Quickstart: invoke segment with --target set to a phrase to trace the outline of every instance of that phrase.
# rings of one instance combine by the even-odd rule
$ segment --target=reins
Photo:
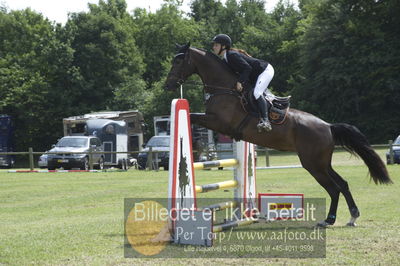
[[[236,89],[226,87],[216,86],[212,86],[204,83],[204,87],[203,91],[205,92],[205,102],[208,102],[213,96],[226,95],[230,95],[239,98],[239,101],[244,111],[247,113],[245,106],[248,103],[245,94],[237,91]],[[214,91],[210,91],[210,89],[212,90]]]
[[[232,137],[237,140],[241,140],[243,136],[243,131],[251,119],[252,117],[248,111],[245,106],[248,104],[246,97],[245,92],[239,92],[233,87],[228,87],[206,84],[202,77],[203,83],[203,91],[206,108],[207,109],[210,104],[213,104],[209,102],[216,96],[228,95],[237,98],[245,114],[245,116],[240,121],[232,130]],[[180,87],[186,80],[186,76],[181,68],[181,73],[170,73],[170,76],[178,80],[176,84]],[[192,63],[190,53],[188,57],[186,53],[180,53],[175,56],[175,59],[182,56],[185,56],[184,60],[189,60],[186,62],[188,66]],[[182,67],[186,67],[184,64]]]
[[[233,88],[225,87],[212,85],[204,84],[202,85],[204,85],[204,89],[207,90],[208,88],[211,89],[225,90],[230,91],[237,91]]]
[[[244,111],[247,112],[245,106],[247,103],[246,97],[245,97],[244,93],[242,93],[238,92],[235,88],[229,87],[220,86],[203,83],[203,91],[205,102],[206,104],[213,96],[226,95],[230,95],[238,98],[241,104]],[[184,77],[184,73],[182,72],[177,75],[173,73],[171,76],[177,79],[177,84],[178,86],[182,86],[186,81]],[[183,52],[176,54],[174,58],[175,59],[179,57],[185,57],[184,60],[187,60],[187,64],[190,65],[191,63],[191,57],[189,53],[189,57],[186,52],[182,53]]]

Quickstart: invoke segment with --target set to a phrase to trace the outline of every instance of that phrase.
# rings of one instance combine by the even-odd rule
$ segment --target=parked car
[[[153,136],[147,143],[141,153],[139,153],[138,158],[138,167],[141,171],[142,170],[146,168],[147,161],[149,148],[151,147],[153,151],[157,151],[157,155],[156,157],[156,153],[153,154],[153,159],[155,160],[158,156],[158,166],[164,168],[164,170],[168,170],[169,168],[169,154],[170,140],[170,136]]]
[[[48,166],[48,155],[49,154],[45,153],[41,155],[38,160],[38,167],[41,168],[47,168]]]
[[[13,155],[0,155],[0,167],[3,168],[13,168],[15,163],[15,156]],[[9,151],[4,151],[0,146],[0,152],[7,152]]]
[[[100,139],[94,136],[65,136],[59,140],[57,144],[50,150],[48,156],[48,169],[53,170],[57,168],[63,167],[64,169],[79,168],[83,170],[89,170],[89,150],[91,147],[93,152],[103,152],[103,148]],[[96,168],[100,169],[104,168],[104,153],[93,153],[93,164]],[[69,154],[65,152],[81,152],[76,154]]]
[[[400,164],[400,146],[393,146],[393,151],[394,157],[393,155],[394,163]],[[393,145],[400,145],[400,134],[393,143]],[[388,165],[390,161],[390,151],[387,151],[386,155],[387,163]]]

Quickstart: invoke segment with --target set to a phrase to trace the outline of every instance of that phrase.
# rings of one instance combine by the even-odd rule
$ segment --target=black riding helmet
[[[228,50],[232,45],[232,42],[230,37],[228,35],[224,34],[218,34],[212,39],[212,43],[218,43],[222,45],[225,45]]]

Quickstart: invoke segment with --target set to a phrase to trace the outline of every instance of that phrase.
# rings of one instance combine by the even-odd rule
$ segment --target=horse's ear
[[[176,43],[176,45],[175,43],[176,48],[179,53],[186,53],[187,51],[190,47],[190,42],[186,43],[188,44],[180,45]]]
[[[184,53],[186,53],[190,47],[190,40],[188,43],[179,47],[179,52]]]

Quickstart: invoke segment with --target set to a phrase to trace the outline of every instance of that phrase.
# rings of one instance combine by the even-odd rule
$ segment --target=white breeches
[[[268,95],[271,94],[268,89],[268,86],[272,79],[274,75],[274,69],[271,64],[268,64],[268,66],[258,77],[255,88],[253,93],[256,100],[257,99],[266,91],[267,96]]]

